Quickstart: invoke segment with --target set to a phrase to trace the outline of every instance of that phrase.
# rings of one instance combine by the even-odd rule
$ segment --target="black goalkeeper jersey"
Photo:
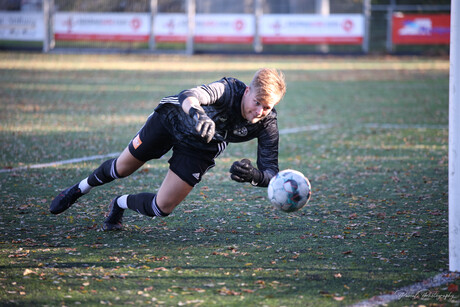
[[[201,151],[215,151],[219,153],[224,150],[228,143],[235,143],[248,141],[256,137],[258,141],[257,160],[257,168],[263,172],[264,177],[258,186],[268,186],[269,180],[278,173],[278,152],[279,134],[277,124],[277,114],[274,108],[265,118],[254,124],[250,123],[241,116],[241,104],[243,95],[247,86],[239,80],[234,78],[224,78],[216,82],[183,91],[177,95],[165,97],[155,109],[156,112],[162,115],[164,123],[170,127],[171,131],[176,137],[180,146],[184,146]],[[182,110],[181,104],[184,99],[191,96],[196,97],[209,117],[216,123],[216,133],[212,141],[208,143],[201,137],[195,129],[194,120]]]

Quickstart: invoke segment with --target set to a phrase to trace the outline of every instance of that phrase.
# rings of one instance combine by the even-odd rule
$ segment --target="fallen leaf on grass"
[[[28,275],[33,274],[37,275],[38,273],[30,269],[25,269],[23,273],[23,276],[27,276]]]
[[[212,255],[216,255],[229,256],[229,254],[227,253],[222,252],[218,252],[214,251],[212,254]]]
[[[187,288],[187,290],[196,292],[201,293],[207,292],[205,291],[207,290],[200,288]]]
[[[219,288],[218,293],[221,295],[226,295],[237,296],[241,295],[241,292],[234,291],[229,289],[225,287],[224,287],[220,289]]]
[[[197,300],[190,300],[183,302],[180,301],[178,304],[178,306],[184,306],[194,304],[196,304],[196,306],[202,305],[201,304],[205,301],[201,300],[195,299]]]
[[[27,257],[29,256],[29,252],[31,251],[27,250],[24,250],[21,248],[19,249],[14,253],[16,254],[11,254],[7,257],[12,258],[18,258]]]
[[[359,216],[355,213],[353,213],[349,215],[348,218],[351,219],[355,219]]]
[[[170,258],[167,256],[151,256],[146,259],[147,262],[155,262],[168,260]]]

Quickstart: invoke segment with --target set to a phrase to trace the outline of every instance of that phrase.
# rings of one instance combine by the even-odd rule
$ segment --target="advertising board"
[[[194,40],[198,43],[252,43],[255,32],[255,20],[253,15],[247,14],[197,14],[195,18],[195,33]],[[158,42],[185,42],[188,33],[187,22],[187,16],[184,14],[157,14],[154,22],[155,40]]]
[[[56,40],[74,40],[117,41],[148,41],[150,30],[150,13],[85,13],[57,12],[54,18],[54,31]]]
[[[43,41],[45,32],[44,31],[44,21],[42,13],[24,12],[19,13],[17,12],[0,12],[0,40],[7,40],[30,41]]]
[[[261,16],[260,34],[262,43],[267,44],[362,44],[364,33],[364,17],[360,14],[336,14],[325,16],[309,14],[271,14]]]
[[[392,18],[393,23],[392,34],[392,42],[395,44],[450,44],[450,14],[409,14],[395,13]]]

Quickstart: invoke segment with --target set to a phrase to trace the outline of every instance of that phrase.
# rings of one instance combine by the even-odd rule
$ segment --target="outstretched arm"
[[[234,180],[238,182],[249,182],[255,186],[264,187],[268,186],[271,178],[277,174],[279,170],[278,161],[278,151],[279,135],[276,120],[273,120],[270,125],[267,125],[263,132],[259,135],[258,140],[257,163],[257,167],[253,166],[248,159],[242,159],[244,160],[234,162],[230,169],[231,177]]]

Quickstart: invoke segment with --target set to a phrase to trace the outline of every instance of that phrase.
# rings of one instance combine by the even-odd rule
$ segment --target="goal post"
[[[460,272],[460,66],[460,2],[457,0],[451,0],[451,23],[450,46],[450,64],[449,87],[449,162],[448,173],[449,185],[448,183],[449,213],[449,270],[453,272]]]

